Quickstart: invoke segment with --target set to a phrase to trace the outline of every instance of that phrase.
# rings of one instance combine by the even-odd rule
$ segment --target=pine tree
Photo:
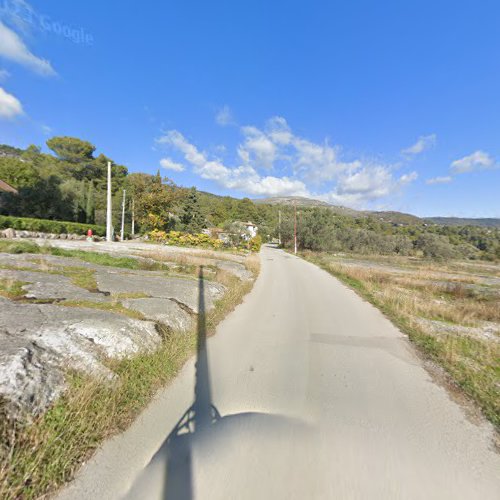
[[[195,234],[200,232],[206,226],[204,218],[201,212],[196,188],[192,187],[184,202],[182,213],[180,219],[185,231]]]

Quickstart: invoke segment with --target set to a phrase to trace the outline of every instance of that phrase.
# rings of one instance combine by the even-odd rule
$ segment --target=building
[[[256,225],[251,222],[247,222],[245,225],[247,231],[251,238],[255,237],[256,236],[258,231],[258,227]]]
[[[11,193],[18,194],[18,191],[12,186],[6,182],[0,179],[0,193],[6,192],[7,193]]]

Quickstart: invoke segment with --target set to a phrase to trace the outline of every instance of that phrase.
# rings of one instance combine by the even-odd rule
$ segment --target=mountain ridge
[[[314,208],[312,207],[327,208],[340,215],[356,217],[372,217],[397,224],[435,224],[453,226],[463,226],[468,225],[484,227],[500,228],[500,218],[448,217],[437,216],[429,217],[421,217],[411,214],[395,211],[380,211],[358,210],[342,206],[334,205],[324,201],[300,196],[282,196],[280,197],[274,197],[255,199],[251,200],[256,204],[279,205],[291,206],[295,204],[299,207]]]

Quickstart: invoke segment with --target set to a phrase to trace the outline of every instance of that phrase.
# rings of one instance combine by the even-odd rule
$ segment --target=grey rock
[[[253,279],[253,274],[248,270],[246,268],[243,264],[232,261],[226,260],[216,260],[216,266],[234,275],[240,279],[244,281],[249,281]]]
[[[109,300],[104,294],[91,292],[87,290],[74,285],[68,277],[56,274],[50,274],[42,272],[22,271],[7,269],[0,269],[0,277],[29,283],[21,287],[26,291],[25,298],[45,300],[82,300],[94,302],[104,302]]]
[[[135,299],[126,299],[122,301],[122,305],[127,308],[140,312],[147,318],[161,323],[175,330],[187,331],[193,327],[193,315],[183,309],[179,304],[172,300],[160,298],[139,298]]]
[[[160,346],[161,338],[153,322],[136,320],[109,312],[83,308],[69,308],[50,305],[26,304],[11,301],[0,297],[0,398],[7,402],[7,409],[14,418],[27,413],[36,414],[43,412],[60,393],[64,388],[64,369],[71,368],[97,376],[112,378],[113,374],[101,361],[108,357],[119,359],[141,352],[149,352]]]
[[[98,270],[96,274],[96,279],[99,290],[114,293],[144,293],[152,297],[169,299],[173,299],[187,306],[194,312],[198,313],[198,281],[194,279],[154,276],[143,274],[135,274],[133,279],[122,273]],[[225,290],[224,286],[218,283],[205,281],[205,304],[206,310],[211,310],[214,306],[215,301],[222,297]]]
[[[16,232],[15,230],[11,228],[8,228],[1,231],[3,237],[8,238],[15,238],[16,236]]]

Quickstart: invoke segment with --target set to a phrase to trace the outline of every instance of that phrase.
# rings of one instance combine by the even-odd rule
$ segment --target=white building
[[[252,222],[248,222],[245,224],[246,228],[246,229],[250,236],[252,238],[256,236],[258,231],[258,227],[254,224]]]

